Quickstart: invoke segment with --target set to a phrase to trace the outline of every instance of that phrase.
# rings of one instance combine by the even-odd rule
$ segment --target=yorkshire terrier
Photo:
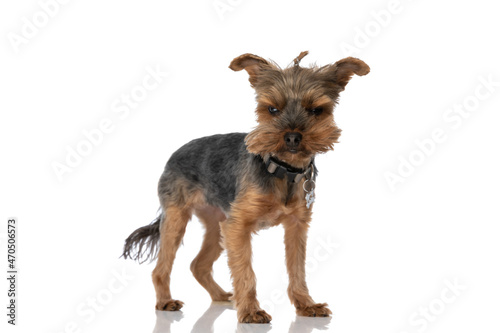
[[[341,93],[354,74],[361,76],[369,73],[370,67],[359,59],[350,57],[322,67],[303,67],[298,64],[308,52],[302,52],[289,67],[282,69],[275,63],[252,54],[244,54],[234,59],[228,67],[234,71],[247,70],[249,80],[256,93],[257,106],[256,110],[258,125],[249,133],[220,134],[193,140],[174,152],[167,163],[157,186],[162,212],[151,224],[137,229],[125,241],[123,257],[139,260],[158,259],[152,277],[156,291],[156,310],[177,311],[183,306],[183,302],[173,299],[170,290],[170,276],[174,259],[188,223],[194,213],[206,228],[201,250],[192,262],[190,268],[196,279],[209,293],[213,301],[234,301],[239,323],[269,323],[272,317],[261,308],[256,297],[256,279],[252,266],[251,238],[259,229],[282,224],[285,232],[286,265],[289,276],[288,294],[299,316],[330,316],[331,312],[326,303],[315,303],[309,294],[305,279],[306,241],[314,198],[314,187],[317,171],[314,161],[316,154],[332,150],[342,131],[334,123],[333,110]],[[212,265],[226,248],[234,292],[225,292],[212,278]]]

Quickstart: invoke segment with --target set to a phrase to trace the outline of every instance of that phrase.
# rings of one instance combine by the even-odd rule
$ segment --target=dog
[[[251,86],[255,89],[257,103],[256,112],[258,125],[249,133],[220,134],[193,140],[174,152],[167,163],[157,186],[162,213],[150,224],[135,230],[125,241],[123,256],[141,261],[158,258],[152,276],[156,294],[156,310],[177,311],[183,306],[183,302],[173,299],[170,290],[170,276],[176,252],[183,238],[188,221],[194,213],[204,225],[206,230],[200,252],[193,260],[190,267],[195,278],[209,293],[213,301],[233,301],[236,308],[238,321],[242,323],[269,323],[272,318],[259,305],[256,295],[256,279],[252,266],[251,237],[260,229],[281,224],[285,234],[286,266],[289,276],[288,295],[299,316],[331,316],[327,303],[315,303],[309,294],[305,278],[306,243],[314,199],[314,189],[317,171],[314,161],[315,155],[332,150],[341,133],[334,120],[333,111],[341,92],[354,74],[361,76],[369,73],[370,67],[360,59],[349,57],[325,66],[301,67],[300,60],[309,53],[304,50],[290,65],[283,69],[273,62],[252,54],[244,54],[231,61],[229,68],[235,71],[246,70]],[[233,286],[233,293],[224,291],[212,278],[212,265],[226,248]]]

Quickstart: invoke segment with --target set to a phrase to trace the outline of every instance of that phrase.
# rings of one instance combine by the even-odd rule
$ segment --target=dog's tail
[[[160,233],[160,224],[164,214],[161,214],[148,225],[139,228],[130,234],[125,243],[122,256],[126,259],[130,258],[131,259],[136,260],[141,264],[149,260],[152,261],[157,257],[159,247]]]

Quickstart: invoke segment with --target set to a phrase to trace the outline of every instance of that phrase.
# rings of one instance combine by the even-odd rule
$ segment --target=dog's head
[[[340,60],[333,64],[320,67],[315,66],[307,68],[299,66],[300,60],[309,52],[302,52],[289,67],[282,69],[275,63],[252,54],[244,54],[234,59],[229,66],[234,71],[246,70],[249,75],[249,81],[256,92],[257,106],[256,110],[258,125],[246,138],[246,144],[249,152],[263,156],[273,156],[293,166],[300,167],[305,167],[316,153],[321,153],[332,150],[340,135],[341,131],[334,122],[333,111],[338,99],[339,93],[343,91],[353,74],[362,75],[368,74],[370,70],[369,66],[359,59],[350,57]]]

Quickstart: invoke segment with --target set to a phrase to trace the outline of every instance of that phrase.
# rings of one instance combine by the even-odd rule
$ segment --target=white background
[[[498,331],[500,327],[499,210],[500,76],[498,34],[500,22],[492,1],[400,1],[395,10],[389,0],[365,1],[220,1],[230,7],[218,13],[212,1],[71,1],[52,8],[52,16],[44,23],[39,1],[4,1],[0,6],[0,78],[1,214],[1,267],[6,270],[6,219],[11,216],[19,218],[18,326],[6,325],[7,281],[0,283],[2,332],[93,332],[207,332],[213,323],[215,332],[312,332],[321,329],[333,332],[443,332]],[[353,54],[371,66],[371,74],[351,79],[334,114],[343,134],[334,151],[318,157],[317,201],[308,244],[308,284],[314,300],[329,303],[334,315],[331,320],[297,318],[287,298],[282,227],[263,231],[254,240],[254,268],[258,278],[258,298],[273,317],[272,324],[255,327],[237,325],[235,312],[220,305],[210,306],[210,297],[191,275],[188,266],[200,247],[203,229],[195,219],[190,224],[175,262],[172,280],[173,296],[185,302],[182,313],[154,313],[155,296],[150,274],[155,265],[119,260],[124,240],[130,232],[154,219],[157,207],[156,185],[165,163],[174,150],[191,139],[210,134],[250,130],[255,126],[253,93],[245,72],[233,72],[227,68],[233,58],[248,51],[287,66],[303,49],[311,51],[301,65],[332,63],[348,55],[340,46],[349,44],[357,49]],[[84,132],[97,128],[103,119],[111,119],[113,127],[81,162],[58,180],[52,164],[65,162],[68,147],[74,149],[85,140]],[[140,86],[150,67],[169,73],[127,116],[113,112],[113,103]],[[224,254],[215,266],[215,278],[225,289],[232,289]],[[10,40],[23,35],[34,15],[41,27],[16,47]],[[464,118],[448,109],[465,104],[471,110]],[[441,143],[428,144],[436,128],[445,134]],[[392,190],[386,178],[388,172],[401,177]],[[419,165],[402,167],[400,158],[413,161]],[[427,142],[427,156],[415,143]],[[449,290],[450,282],[466,290]],[[487,87],[481,81],[489,79],[497,83]],[[430,308],[428,317],[418,314]]]

